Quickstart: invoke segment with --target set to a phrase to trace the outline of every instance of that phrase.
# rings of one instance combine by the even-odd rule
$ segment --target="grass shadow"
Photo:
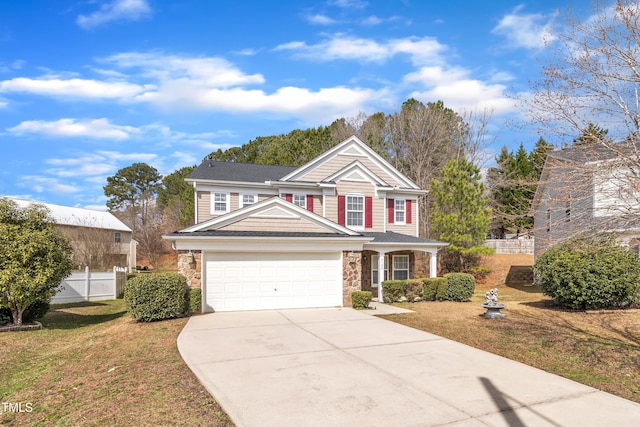
[[[104,302],[92,301],[85,301],[81,302],[72,303],[52,304],[50,305],[52,310],[68,308],[85,307],[96,307],[105,306],[110,305]]]
[[[126,308],[119,300],[104,302],[90,302],[74,303],[52,306],[52,308],[40,321],[46,329],[75,329],[105,323],[120,318],[126,314]]]

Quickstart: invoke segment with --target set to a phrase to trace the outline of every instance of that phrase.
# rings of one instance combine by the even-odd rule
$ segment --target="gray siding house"
[[[614,233],[619,242],[637,250],[640,240],[640,173],[636,146],[621,143],[608,145],[596,144],[581,145],[549,153],[539,182],[532,207],[534,217],[535,257],[539,256],[549,248],[577,235],[588,233]]]

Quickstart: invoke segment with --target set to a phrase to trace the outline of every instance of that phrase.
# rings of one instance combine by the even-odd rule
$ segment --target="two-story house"
[[[70,239],[73,250],[73,258],[74,268],[81,269],[88,265],[92,270],[110,271],[114,266],[129,268],[134,271],[136,264],[136,242],[133,238],[132,230],[121,221],[109,212],[38,202],[49,210],[52,217],[56,222],[55,227],[63,233]],[[24,208],[35,202],[8,197],[6,198],[15,202],[20,208]]]
[[[638,146],[625,143],[607,145],[599,144],[580,145],[549,153],[546,160],[532,205],[534,218],[535,256],[539,256],[549,248],[577,235],[588,233],[613,233],[621,244],[629,246],[637,251],[640,244],[640,180],[638,156]]]
[[[347,306],[351,304],[351,292],[370,289],[377,297],[383,280],[390,279],[401,280],[427,274],[436,275],[438,249],[448,244],[419,237],[418,199],[426,193],[354,135],[301,167],[289,167],[234,163],[206,160],[186,179],[194,185],[196,201],[195,225],[165,236],[178,252],[178,268],[192,286],[202,288],[203,312],[264,309]]]

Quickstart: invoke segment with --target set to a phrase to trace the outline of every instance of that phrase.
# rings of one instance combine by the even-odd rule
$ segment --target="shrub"
[[[156,273],[145,275],[140,275],[127,281],[125,287],[124,297],[128,312],[134,318],[141,321],[149,321],[160,320],[184,316],[188,314],[189,306],[189,291],[185,277],[176,273]]]
[[[201,288],[191,288],[189,291],[189,313],[201,312]]]
[[[355,291],[351,293],[352,303],[352,307],[355,309],[364,309],[368,308],[370,303],[372,299],[372,292],[368,291]]]
[[[469,301],[475,290],[475,279],[471,274],[463,273],[449,273],[444,276],[447,280],[447,285],[446,298],[449,300],[462,302]]]
[[[478,280],[482,279],[488,275],[491,271],[490,267],[484,266],[474,266],[469,269],[469,273],[473,275],[476,280]]]
[[[404,294],[408,301],[413,302],[422,300],[423,293],[423,289],[424,285],[422,279],[411,279],[406,281],[405,286],[405,294]]]
[[[423,283],[423,299],[429,301],[435,301],[438,294],[442,295],[441,300],[446,298],[447,279],[441,277],[437,277],[435,278],[426,278],[422,279]]]
[[[443,301],[447,299],[447,295],[448,283],[447,279],[444,277],[442,277],[443,280],[438,282],[437,284],[436,295],[435,299],[438,301]]]
[[[534,275],[544,294],[550,297],[560,306],[576,309],[595,309],[626,306],[640,301],[640,258],[617,244],[611,239],[588,237],[580,237],[565,242],[558,246],[550,249],[536,259],[534,266]]]
[[[405,296],[405,287],[406,281],[402,280],[389,280],[387,281],[383,281],[382,284],[384,303],[390,303],[399,301],[401,297]]]
[[[49,302],[43,301],[36,301],[27,307],[23,313],[22,318],[22,323],[30,323],[43,317],[49,311],[50,307]],[[3,306],[0,310],[0,325],[7,323],[14,323],[10,309]]]

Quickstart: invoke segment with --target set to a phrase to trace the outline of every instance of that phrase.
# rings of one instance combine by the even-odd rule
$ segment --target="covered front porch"
[[[362,280],[361,287],[363,291],[371,291],[374,298],[380,298],[381,281],[390,280],[402,280],[425,277],[436,277],[438,264],[437,259],[437,253],[439,249],[448,245],[447,243],[411,236],[388,232],[386,233],[362,233],[374,239],[364,245],[362,256]]]

